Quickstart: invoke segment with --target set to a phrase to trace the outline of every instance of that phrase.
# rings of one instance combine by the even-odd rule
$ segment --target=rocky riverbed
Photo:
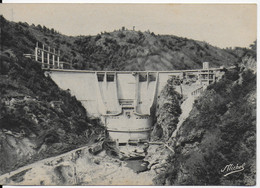
[[[61,155],[43,160],[21,168],[15,171],[0,176],[0,183],[4,185],[78,185],[153,185],[153,178],[159,173],[164,170],[166,160],[160,160],[170,152],[162,146],[152,145],[148,147],[148,153],[143,160],[139,160],[123,161],[107,155],[106,151],[102,151],[98,154],[94,155],[89,152],[89,147],[83,147]]]

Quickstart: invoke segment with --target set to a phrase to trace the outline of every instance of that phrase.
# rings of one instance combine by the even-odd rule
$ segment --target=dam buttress
[[[223,68],[209,68],[207,63],[203,63],[203,69],[189,70],[161,71],[91,71],[79,70],[57,69],[45,69],[45,74],[50,76],[60,88],[70,91],[84,106],[89,116],[100,117],[107,129],[112,140],[118,143],[137,142],[145,142],[149,141],[149,137],[151,130],[155,113],[157,100],[162,90],[167,83],[167,80],[171,78],[176,79],[177,83],[176,87],[176,91],[186,96],[191,95],[197,95],[208,85],[219,79],[223,74]]]

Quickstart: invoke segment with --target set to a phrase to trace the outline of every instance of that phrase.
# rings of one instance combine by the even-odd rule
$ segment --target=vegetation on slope
[[[71,62],[71,57],[78,58],[77,55],[79,55],[74,49],[73,44],[74,38],[63,35],[59,33],[53,29],[49,29],[44,26],[39,25],[35,26],[34,24],[30,26],[29,24],[20,22],[19,23],[11,22],[7,20],[0,14],[1,32],[0,40],[1,46],[1,52],[8,49],[12,49],[17,55],[28,54],[30,53],[33,54],[36,43],[38,41],[41,48],[43,43],[46,46],[50,46],[53,48],[60,49],[61,53],[61,60],[68,61],[66,62]],[[76,53],[76,56],[72,55]]]
[[[222,65],[227,66],[233,65],[239,59],[238,55],[228,50],[224,50],[210,45],[205,42],[201,42],[189,39],[166,35],[155,35],[154,33],[129,30],[123,29],[108,33],[106,32],[93,36],[85,36],[71,37],[60,34],[53,29],[49,29],[44,26],[38,25],[29,25],[26,23],[16,23],[7,21],[3,16],[0,16],[1,28],[2,32],[1,37],[2,50],[6,50],[6,46],[11,46],[13,50],[22,53],[34,53],[34,48],[37,41],[39,41],[41,46],[42,44],[60,49],[61,55],[61,60],[67,62],[72,63],[75,69],[106,70],[163,70],[184,69],[201,68],[202,62],[206,61],[210,62],[212,67],[218,67]]]
[[[74,42],[79,46],[84,59],[87,64],[73,64],[77,68],[89,69],[122,70],[162,70],[185,69],[200,68],[203,61],[210,61],[213,67],[218,67],[222,65],[229,66],[233,64],[236,60],[236,57],[226,51],[210,45],[206,43],[178,37],[165,35],[155,35],[154,33],[128,30],[118,30],[113,32],[100,34],[96,36],[80,37]]]
[[[72,97],[68,91],[61,90],[49,77],[45,77],[44,73],[41,69],[41,65],[36,62],[21,56],[22,51],[27,47],[22,45],[15,51],[9,50],[1,51],[0,72],[0,164],[0,174],[6,173],[26,164],[31,163],[37,160],[60,154],[98,140],[102,135],[104,130],[97,120],[91,120],[87,117],[85,109],[75,97]],[[5,46],[5,48],[11,48],[14,46],[10,44],[12,46]]]
[[[205,93],[196,101],[189,117],[183,124],[178,133],[173,144],[176,153],[168,158],[169,165],[165,173],[162,173],[156,180],[158,184],[179,185],[255,185],[256,151],[256,75],[250,70],[237,67],[237,69],[226,72],[224,78],[219,82],[209,86]],[[234,166],[243,164],[245,162],[245,169],[241,172],[235,173],[227,176],[221,171],[226,165],[233,164]]]

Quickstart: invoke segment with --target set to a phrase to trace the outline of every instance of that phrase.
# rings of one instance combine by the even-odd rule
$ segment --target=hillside
[[[67,91],[62,90],[41,70],[41,66],[33,60],[22,57],[24,53],[33,53],[36,41],[55,47],[61,51],[61,61],[72,62],[74,69],[107,70],[165,70],[201,68],[202,62],[209,61],[211,67],[227,66],[236,65],[236,69],[227,71],[222,79],[217,83],[210,85],[195,102],[189,116],[180,121],[184,111],[182,105],[184,100],[180,94],[176,92],[174,80],[169,80],[158,100],[157,110],[151,140],[165,142],[167,145],[150,145],[148,149],[149,171],[156,174],[155,183],[159,185],[255,185],[256,142],[256,43],[250,48],[220,49],[204,42],[174,36],[158,35],[148,31],[144,32],[123,29],[108,33],[106,32],[93,36],[68,37],[44,26],[10,22],[0,15],[1,38],[0,64],[0,175],[14,170],[22,166],[84,146],[97,142],[105,136],[105,129],[97,119],[90,119],[80,102]],[[245,170],[241,173],[235,173],[226,177],[220,171],[228,164],[241,165],[245,162]],[[116,171],[122,164],[116,159],[110,158],[110,162],[115,170],[109,172],[110,178],[116,181],[119,176],[128,177],[125,171]],[[106,161],[109,156],[102,151],[97,161],[88,161],[99,169],[108,170],[109,166]],[[68,173],[68,180],[77,175],[70,176],[71,167],[62,172],[60,168],[56,174],[57,182],[62,180],[60,173]],[[77,163],[86,176],[88,169],[83,165],[87,159],[84,155]],[[92,171],[95,175],[99,176],[100,171]],[[69,156],[64,163],[74,159]],[[150,181],[154,177],[147,173]],[[133,173],[132,180],[135,176],[142,177]],[[177,137],[172,137],[174,131]],[[101,179],[106,180],[106,176]]]
[[[71,37],[63,35],[52,29],[39,25],[29,25],[26,23],[16,23],[8,21],[1,15],[1,38],[2,50],[6,50],[10,47],[17,53],[33,53],[34,48],[37,41],[44,44],[60,49],[61,53],[61,60],[72,63],[75,69],[106,70],[163,70],[184,69],[201,68],[204,61],[208,61],[212,67],[218,67],[222,65],[227,66],[233,65],[239,59],[239,54],[234,53],[230,50],[226,50],[215,47],[207,43],[179,37],[167,35],[156,35],[147,31],[145,32],[122,29],[110,33],[106,32],[93,36],[85,36]]]
[[[1,45],[1,52],[8,49],[12,49],[17,55],[21,55],[25,53],[34,53],[34,49],[37,41],[49,46],[54,47],[61,50],[62,59],[68,61],[67,55],[70,56],[74,49],[70,47],[73,43],[73,37],[66,36],[59,33],[53,29],[49,29],[44,26],[38,25],[37,26],[33,25],[30,26],[29,24],[20,22],[19,23],[11,22],[7,20],[0,14],[1,31],[1,35],[0,39]]]
[[[168,156],[167,160],[168,164],[163,173],[159,174],[155,180],[156,184],[161,185],[255,185],[256,173],[256,75],[252,69],[243,65],[235,69],[227,71],[220,82],[210,85],[207,89],[195,102],[188,118],[184,122],[177,133],[176,137],[169,140],[171,146],[175,153]],[[222,171],[226,165],[244,165],[242,171],[225,176],[230,171],[226,170]],[[246,56],[243,60],[248,59]],[[256,65],[255,58],[254,65]]]
[[[79,46],[81,46],[81,51],[85,60],[90,66],[85,68],[95,69],[116,70],[142,70],[164,70],[183,69],[202,68],[202,62],[207,61],[211,62],[211,67],[218,67],[222,65],[229,66],[233,64],[236,60],[235,56],[225,51],[210,45],[206,43],[178,37],[174,36],[158,35],[149,32],[145,32],[126,30],[120,30],[109,33],[104,33],[95,37],[81,37],[74,42]]]
[[[88,144],[98,141],[104,134],[104,129],[97,119],[90,120],[86,115],[86,111],[79,101],[70,95],[69,91],[61,90],[49,77],[45,77],[44,73],[41,69],[41,65],[29,59],[24,58],[16,51],[12,51],[12,45],[9,50],[1,51],[0,56],[0,128],[0,175],[4,173],[9,172],[27,164],[46,158],[57,155]],[[18,42],[19,46],[19,53],[27,48]]]

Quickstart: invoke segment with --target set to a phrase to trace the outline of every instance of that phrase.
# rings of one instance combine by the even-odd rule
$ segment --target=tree
[[[47,30],[47,29],[44,25],[43,27],[43,32],[46,32]]]
[[[253,44],[250,45],[250,48],[255,51],[257,50],[257,40],[255,40]]]
[[[37,28],[41,31],[42,31],[42,27],[39,23],[37,26]]]

